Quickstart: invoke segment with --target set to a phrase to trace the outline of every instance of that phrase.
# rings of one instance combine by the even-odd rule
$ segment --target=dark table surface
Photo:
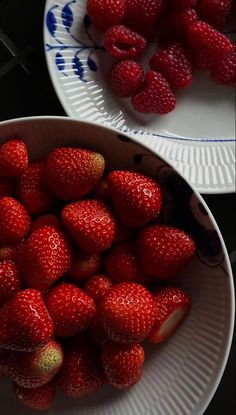
[[[43,47],[42,28],[45,0],[30,0],[0,0],[0,121],[26,116],[47,115],[66,115],[57,98],[52,86],[45,62]],[[204,195],[205,200],[209,206],[222,232],[229,253],[232,260],[234,276],[236,275],[235,261],[236,257],[236,195],[231,193],[226,195]],[[235,388],[236,375],[235,360],[235,338],[234,338],[228,363],[221,382],[211,403],[204,415],[215,415],[225,413],[229,415],[233,415],[236,409]]]

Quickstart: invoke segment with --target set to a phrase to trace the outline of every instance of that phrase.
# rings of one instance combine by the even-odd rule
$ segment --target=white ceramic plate
[[[70,400],[58,395],[54,408],[46,413],[53,415],[202,415],[209,403],[221,379],[227,360],[232,338],[234,322],[234,297],[233,280],[227,252],[219,230],[209,210],[200,195],[191,188],[181,176],[162,159],[125,135],[118,134],[116,130],[91,125],[66,118],[47,117],[41,118],[22,119],[0,123],[0,142],[13,137],[22,137],[27,145],[31,159],[44,156],[51,148],[68,145],[88,147],[101,152],[105,157],[108,168],[126,168],[146,172],[158,180],[166,191],[162,219],[164,223],[177,223],[193,235],[197,245],[197,256],[181,275],[179,283],[192,298],[193,308],[188,318],[171,339],[161,346],[146,345],[146,359],[142,380],[133,388],[128,391],[118,391],[106,386],[98,394],[82,399]],[[27,415],[36,413],[23,408],[13,397],[10,383],[0,378],[1,402],[1,415]]]
[[[176,110],[166,116],[148,115],[142,115],[132,110],[129,101],[117,98],[111,94],[107,86],[105,76],[112,60],[102,47],[103,36],[92,26],[86,12],[86,0],[47,0],[45,12],[44,31],[45,52],[50,74],[56,91],[66,112],[71,117],[114,127],[131,134],[165,157],[193,184],[203,193],[221,193],[235,191],[235,88],[220,86],[213,83],[208,76],[202,74],[197,76],[191,88],[179,93]],[[150,57],[157,46],[153,43],[149,48]]]

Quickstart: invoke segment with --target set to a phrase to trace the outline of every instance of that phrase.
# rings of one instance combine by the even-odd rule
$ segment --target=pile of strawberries
[[[95,26],[105,33],[104,45],[108,53],[117,60],[110,69],[108,76],[109,85],[113,93],[120,97],[131,98],[131,103],[134,109],[142,113],[147,113],[167,114],[176,107],[176,94],[179,89],[186,88],[191,85],[195,69],[209,71],[212,79],[218,83],[231,86],[236,86],[236,52],[235,45],[222,32],[226,25],[229,17],[233,15],[233,0],[108,0],[87,0],[87,12]],[[134,60],[147,49],[149,41],[157,38],[162,48],[149,61],[150,70],[145,74],[140,64]]]
[[[102,155],[92,150],[66,147],[57,148],[38,160],[29,163],[26,145],[19,139],[12,139],[0,146],[0,375],[12,377],[14,393],[24,405],[40,410],[48,409],[53,402],[56,385],[68,397],[77,398],[96,392],[107,382],[117,389],[126,389],[137,383],[141,376],[144,360],[144,348],[140,343],[145,339],[157,344],[167,340],[190,312],[191,302],[187,295],[171,281],[195,255],[195,245],[190,236],[180,229],[160,224],[160,213],[163,203],[163,191],[157,182],[144,174],[132,171],[111,171],[105,175],[105,161]]]

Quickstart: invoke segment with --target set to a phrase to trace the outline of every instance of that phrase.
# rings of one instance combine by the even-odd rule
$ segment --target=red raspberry
[[[212,69],[211,74],[212,79],[218,83],[223,84],[234,86],[236,86],[236,46],[234,50],[234,51],[228,54],[217,66]]]
[[[143,71],[141,67],[137,62],[130,60],[126,60],[119,62],[115,63],[111,68],[108,76],[109,82],[112,92],[116,95],[121,97],[126,98],[133,96],[141,89],[144,81],[144,75]]]
[[[103,32],[105,32],[112,26],[120,23],[124,15],[125,7],[125,0],[87,0],[87,12],[91,19],[93,23],[97,28]]]
[[[142,53],[147,46],[146,40],[139,34],[122,25],[114,26],[107,31],[105,37],[104,42],[104,46],[109,53],[114,57],[118,59],[131,59],[135,58]]]
[[[233,3],[233,0],[198,0],[196,8],[200,19],[208,23],[212,26],[221,31],[224,29],[228,17]]]
[[[195,10],[191,8],[186,9],[174,11],[162,20],[160,28],[159,38],[161,42],[165,42],[169,43],[177,41],[181,41],[185,40],[186,36],[186,32],[189,25],[198,20],[197,14]]]
[[[172,92],[169,85],[166,81],[161,74],[153,71],[149,71],[146,75],[145,82],[145,86],[143,90],[131,99],[131,103],[136,110],[143,113],[150,113],[165,114],[171,111],[175,108],[176,102],[175,96]]]
[[[215,65],[221,62],[224,57],[228,54],[233,51],[234,46],[226,36],[222,34],[205,22],[197,21],[192,24],[188,27],[187,40],[192,62],[197,69],[209,70]]]
[[[168,48],[157,53],[152,57],[150,61],[150,65],[151,69],[161,73],[165,77],[169,83],[171,87],[176,88],[189,87],[192,81],[192,70],[191,65],[189,61],[186,56],[185,52],[183,48],[179,43],[175,43],[168,47]]]
[[[163,9],[164,4],[163,0],[126,0],[124,20],[124,24],[141,34],[148,39],[155,35],[155,27],[158,19]]]

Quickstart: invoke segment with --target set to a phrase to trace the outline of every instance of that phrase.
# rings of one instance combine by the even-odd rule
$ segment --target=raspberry
[[[108,52],[114,57],[118,59],[131,59],[135,58],[142,53],[147,46],[146,40],[140,35],[124,26],[120,25],[118,26],[114,26],[107,31],[105,37],[104,41],[104,45]]]
[[[187,29],[189,25],[198,20],[197,12],[192,8],[188,8],[186,9],[174,11],[162,20],[160,28],[159,38],[161,42],[165,42],[170,43],[177,41],[185,41]]]
[[[112,26],[120,23],[124,15],[125,7],[125,0],[87,0],[87,12],[91,19],[93,23],[97,28],[103,32],[105,32]]]
[[[233,0],[198,0],[196,9],[201,20],[202,20],[208,23],[212,26],[219,30],[223,30],[226,24],[227,19],[229,15],[233,2]]]
[[[171,111],[175,108],[176,103],[176,99],[173,93],[171,92],[170,87],[166,80],[165,80],[161,74],[153,71],[149,71],[146,75],[145,80],[145,85],[143,90],[131,99],[131,103],[136,110],[143,113],[152,113],[165,114]]]
[[[124,20],[124,24],[134,30],[141,34],[149,40],[155,33],[155,27],[158,19],[163,9],[164,4],[163,0],[126,0]]]
[[[121,97],[126,98],[130,97],[134,95],[139,91],[142,86],[144,79],[144,74],[142,69],[140,65],[134,61],[130,60],[125,60],[114,64],[111,68],[109,72],[108,78],[111,89],[114,94]]]
[[[211,75],[212,79],[218,83],[234,86],[236,86],[236,47],[235,47],[233,52],[230,53],[220,62],[218,66],[214,67],[211,72]]]
[[[191,85],[192,79],[192,70],[191,65],[189,61],[186,56],[185,52],[183,48],[179,43],[175,43],[168,47],[168,48],[157,53],[152,57],[150,61],[150,65],[151,69],[161,73],[166,79],[169,83],[171,87],[176,88],[187,87]]]
[[[214,65],[220,63],[223,58],[228,54],[233,51],[233,45],[227,37],[219,32],[208,24],[204,22],[198,21],[191,24],[188,28],[187,41],[191,56],[194,66],[200,69],[210,70]]]

